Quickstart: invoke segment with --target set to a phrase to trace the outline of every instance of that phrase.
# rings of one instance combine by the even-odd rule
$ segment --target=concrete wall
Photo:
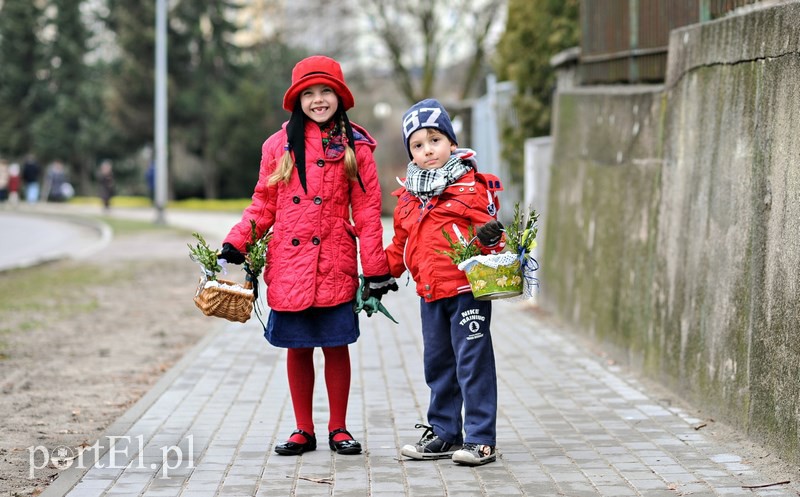
[[[611,348],[633,365],[706,410],[773,447],[790,460],[800,462],[800,112],[800,1],[673,31],[671,38],[667,82],[657,87],[597,87],[559,92],[555,129],[555,143],[542,260],[542,305]]]

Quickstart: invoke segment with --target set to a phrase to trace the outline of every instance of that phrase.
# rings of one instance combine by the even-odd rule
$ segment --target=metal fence
[[[664,81],[669,34],[672,29],[691,24],[716,19],[737,8],[757,2],[761,0],[582,0],[580,15],[582,37],[579,64],[579,79],[582,84],[656,82]]]
[[[470,146],[476,151],[480,171],[497,175],[503,183],[504,191],[502,195],[503,203],[499,216],[502,222],[509,222],[513,216],[513,205],[521,200],[523,185],[514,181],[510,165],[503,157],[501,152],[502,146],[501,135],[504,124],[516,122],[516,114],[511,100],[516,89],[512,81],[496,82],[494,75],[490,75],[487,79],[487,91],[485,95],[475,100],[472,105],[470,126],[471,132]]]

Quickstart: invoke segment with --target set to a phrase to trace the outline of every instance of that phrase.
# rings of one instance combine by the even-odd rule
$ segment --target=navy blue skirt
[[[297,312],[279,311],[270,310],[267,324],[265,328],[264,336],[273,346],[287,348],[326,347],[333,347],[354,343],[360,335],[358,318],[353,309],[355,301],[351,301],[334,307],[312,308]]]

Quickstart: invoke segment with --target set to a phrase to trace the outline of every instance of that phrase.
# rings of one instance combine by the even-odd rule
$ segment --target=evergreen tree
[[[125,151],[118,146],[124,134],[119,132],[112,123],[110,115],[106,110],[106,103],[109,92],[108,79],[110,75],[110,65],[105,62],[98,62],[87,67],[86,76],[78,94],[81,102],[84,107],[79,119],[79,127],[80,131],[76,137],[77,145],[84,153],[90,176],[94,179],[93,167],[101,163],[103,159],[115,159],[125,156]],[[123,176],[118,172],[119,167],[115,164],[115,176],[119,181]]]
[[[0,144],[0,156],[18,157],[32,150],[32,140],[30,134],[30,125],[40,108],[36,103],[37,71],[41,60],[37,35],[40,12],[35,2],[28,0],[4,0],[0,5],[0,83]]]
[[[291,78],[291,68],[306,54],[296,53],[279,42],[268,42],[251,48],[253,60],[241,69],[245,71],[232,92],[222,91],[215,92],[212,113],[208,118],[209,132],[207,147],[219,174],[219,193],[221,197],[249,197],[258,178],[261,149],[261,145],[268,135],[278,130],[288,115],[282,107],[282,97]]]
[[[223,195],[249,196],[257,178],[261,144],[267,133],[277,130],[286,116],[281,107],[283,93],[297,56],[280,43],[270,42],[248,50],[234,45],[230,41],[237,28],[228,21],[234,18],[235,4],[229,0],[199,2],[181,0],[172,2],[168,17],[168,102],[170,146],[183,148],[198,159],[203,169],[196,183],[170,181],[171,197],[198,195],[213,198]],[[107,26],[115,35],[120,56],[113,61],[107,107],[115,129],[124,132],[121,152],[130,153],[153,143],[154,95],[155,3],[132,0],[108,0]],[[186,177],[171,168],[170,175]],[[177,168],[185,165],[171,163]]]
[[[51,0],[53,15],[48,21],[47,30],[53,33],[45,48],[48,63],[45,67],[46,93],[42,96],[46,101],[46,108],[35,120],[32,127],[35,149],[44,158],[61,158],[68,165],[73,182],[77,180],[80,192],[89,188],[91,169],[88,159],[91,154],[81,147],[81,140],[77,139],[82,131],[82,123],[87,117],[86,113],[88,106],[84,86],[88,70],[84,60],[87,50],[88,32],[82,21],[80,8],[81,0]]]
[[[555,83],[555,74],[549,63],[551,56],[565,49],[579,44],[579,0],[509,0],[506,29],[500,41],[495,65],[499,78],[514,81],[517,90],[513,102],[516,111],[517,123],[505,123],[503,135],[504,143],[504,155],[511,165],[515,180],[521,180],[523,161],[524,139],[531,137],[547,135],[550,131],[551,101]]]
[[[229,21],[238,5],[230,0],[208,0],[204,2],[181,0],[170,13],[173,30],[170,34],[170,49],[172,53],[170,72],[174,84],[169,90],[175,105],[171,107],[170,122],[175,128],[172,138],[184,144],[189,152],[200,159],[202,166],[203,191],[206,198],[217,198],[219,194],[219,177],[214,150],[209,144],[211,121],[209,117],[214,113],[218,95],[228,95],[232,93],[242,74],[239,64],[242,58],[241,49],[230,42],[237,28]]]
[[[108,89],[105,102],[110,121],[120,135],[119,149],[121,153],[130,153],[152,144],[154,140],[154,95],[155,33],[155,1],[142,2],[135,0],[108,0],[108,15],[105,20],[108,29],[114,32],[119,55],[113,62],[108,81]]]

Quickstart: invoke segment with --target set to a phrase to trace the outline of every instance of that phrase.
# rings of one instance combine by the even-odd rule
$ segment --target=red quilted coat
[[[255,221],[259,237],[271,228],[273,233],[267,252],[264,280],[267,285],[267,303],[271,309],[279,311],[300,311],[310,307],[330,307],[353,300],[358,284],[357,239],[359,244],[362,272],[366,277],[389,273],[385,254],[382,247],[381,193],[373,151],[377,143],[364,129],[353,123],[359,175],[364,186],[345,177],[344,152],[334,158],[325,158],[319,126],[310,120],[305,125],[306,179],[307,193],[303,190],[296,169],[288,184],[281,182],[268,187],[268,181],[283,153],[287,138],[285,126],[263,143],[259,176],[250,205],[245,209],[241,221],[234,226],[224,241],[243,251],[249,238],[251,219]]]
[[[392,276],[399,277],[407,268],[415,282],[417,293],[428,302],[471,291],[465,273],[457,268],[448,256],[439,252],[451,250],[442,233],[443,228],[455,242],[458,238],[452,224],[457,225],[461,235],[467,238],[470,226],[478,227],[495,218],[499,204],[495,194],[503,188],[495,175],[477,173],[471,170],[445,189],[443,193],[433,198],[425,205],[403,187],[392,193],[398,197],[398,204],[394,212],[394,238],[386,250]],[[504,239],[494,248],[482,247],[479,241],[474,241],[484,254],[501,250],[505,245]]]

